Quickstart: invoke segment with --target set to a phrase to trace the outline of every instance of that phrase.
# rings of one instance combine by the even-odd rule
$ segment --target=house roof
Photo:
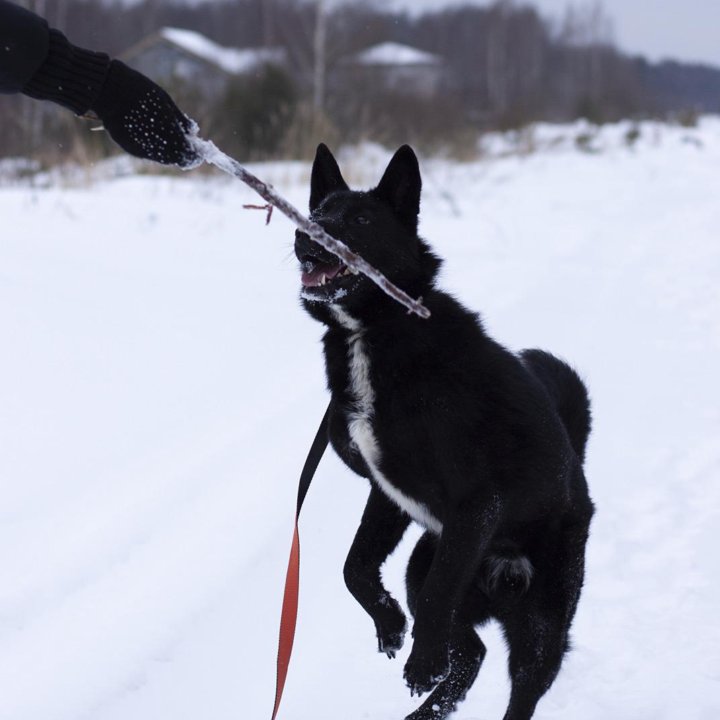
[[[142,52],[159,41],[165,41],[200,59],[217,67],[230,74],[240,74],[248,72],[260,65],[273,62],[282,63],[285,59],[285,52],[280,48],[247,48],[241,49],[222,46],[199,33],[185,29],[166,27],[153,35],[143,40],[123,55],[129,58]]]
[[[349,61],[355,64],[371,66],[425,65],[443,65],[443,60],[440,56],[420,50],[411,46],[393,42],[386,42],[372,46],[350,58]]]

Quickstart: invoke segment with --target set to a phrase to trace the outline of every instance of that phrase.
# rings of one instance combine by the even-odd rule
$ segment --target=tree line
[[[568,121],[583,117],[597,123],[688,110],[720,110],[720,70],[672,63],[658,66],[620,52],[613,42],[612,23],[598,0],[571,6],[562,18],[547,18],[530,4],[501,0],[489,6],[459,5],[418,14],[389,10],[376,0],[328,6],[326,0],[216,0],[200,3],[177,0],[142,0],[128,5],[124,0],[24,0],[25,5],[46,17],[76,44],[117,55],[156,30],[166,26],[189,28],[227,47],[282,46],[288,58],[287,67],[230,83],[227,94],[211,106],[193,106],[193,88],[186,89],[187,113],[206,118],[218,141],[246,158],[278,155],[305,156],[319,139],[350,142],[365,139],[387,143],[412,142],[427,149],[474,146],[473,137],[484,131],[520,127],[536,121]],[[76,120],[57,110],[14,98],[1,98],[0,103],[0,155],[102,155],[112,148],[100,138],[90,142]],[[341,72],[344,58],[372,45],[389,41],[406,44],[442,57],[447,67],[441,83],[431,97],[420,97],[401,88],[388,89]]]

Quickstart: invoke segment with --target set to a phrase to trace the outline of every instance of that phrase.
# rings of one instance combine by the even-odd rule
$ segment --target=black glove
[[[162,163],[187,167],[198,163],[200,159],[186,137],[194,123],[179,110],[167,92],[143,75],[114,59],[109,66],[106,78],[98,95],[92,102],[90,108],[96,113],[111,136],[124,150],[133,155]]]
[[[48,38],[48,53],[43,63],[23,88],[22,92],[34,98],[56,102],[82,116],[91,109],[98,115],[113,139],[128,153],[159,162],[187,167],[196,164],[200,160],[185,136],[193,124],[177,107],[168,94],[145,76],[131,69],[119,61],[110,59],[106,54],[86,50],[72,45],[61,32],[51,28]]]

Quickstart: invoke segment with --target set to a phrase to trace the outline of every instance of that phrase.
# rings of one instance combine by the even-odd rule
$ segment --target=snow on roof
[[[189,52],[215,65],[232,74],[239,74],[251,70],[259,64],[271,62],[283,62],[283,50],[276,48],[259,48],[243,49],[224,47],[196,32],[178,28],[164,27],[159,33],[161,37]]]
[[[371,47],[353,56],[352,61],[358,64],[371,65],[439,65],[444,61],[438,56],[407,45],[391,42],[385,42]]]

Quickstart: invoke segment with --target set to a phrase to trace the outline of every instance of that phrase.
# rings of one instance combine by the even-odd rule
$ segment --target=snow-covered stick
[[[430,318],[430,313],[420,300],[414,299],[391,282],[381,273],[361,257],[352,251],[343,243],[329,235],[321,226],[307,218],[281,196],[270,186],[251,173],[238,162],[224,153],[213,142],[202,139],[195,134],[189,134],[188,139],[195,151],[202,160],[239,179],[249,186],[265,200],[285,215],[299,228],[321,246],[341,259],[348,268],[365,275],[388,295],[404,306],[411,312],[422,318]]]

